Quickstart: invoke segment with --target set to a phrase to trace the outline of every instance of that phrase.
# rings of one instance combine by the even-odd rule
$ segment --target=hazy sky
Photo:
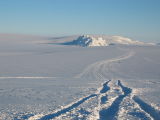
[[[16,33],[42,35],[62,35],[85,34],[98,34],[117,35],[121,35],[133,38],[134,39],[146,41],[155,41],[160,42],[160,0],[0,0],[0,33]]]

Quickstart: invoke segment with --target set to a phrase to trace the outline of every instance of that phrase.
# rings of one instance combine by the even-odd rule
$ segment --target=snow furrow
[[[121,88],[124,94],[123,95],[119,95],[113,102],[109,108],[105,109],[105,108],[99,111],[99,114],[100,120],[107,120],[105,119],[110,120],[114,120],[117,113],[118,113],[120,104],[125,97],[129,95],[132,91],[130,88],[124,87],[120,81],[121,80],[118,80],[118,84]]]
[[[118,114],[116,118],[119,120],[127,119],[132,120],[153,120],[151,117],[151,116],[141,109],[137,103],[135,103],[131,96],[133,95],[131,94],[129,95],[123,99],[123,101],[121,102]]]
[[[118,80],[118,84],[121,88],[124,93],[125,96],[120,105],[120,107],[117,117],[119,119],[125,119],[123,118],[127,119],[128,118],[132,120],[133,118],[133,120],[137,119],[152,120],[151,116],[145,111],[144,112],[142,108],[141,110],[141,106],[140,108],[139,105],[134,101],[132,97],[135,94],[132,94],[132,89],[124,86],[121,84],[120,80]]]
[[[103,83],[101,88],[99,88],[98,97],[97,101],[98,99],[98,104],[97,105],[92,112],[93,112],[89,117],[88,116],[89,120],[91,119],[95,120],[99,118],[99,111],[103,105],[104,103],[105,105],[108,100],[107,95],[108,91],[110,91],[110,87],[107,85],[112,81],[110,80],[106,81],[108,82]]]
[[[87,100],[96,96],[98,95],[96,94],[92,94],[88,96],[83,98],[76,102],[63,109],[60,110],[54,113],[46,115],[39,119],[40,120],[49,120],[59,116],[66,113],[67,112],[68,112],[77,107],[81,104]]]
[[[89,114],[80,114],[84,117],[81,118],[97,120],[95,119],[104,120],[112,120],[131,117],[131,119],[139,119],[143,118],[147,120],[152,120],[151,116],[152,117],[156,120],[158,120],[159,116],[159,113],[153,108],[137,97],[133,97],[133,100],[132,97],[132,89],[127,87],[122,84],[120,80],[118,80],[118,84],[114,85],[110,80],[102,84],[102,87],[97,90],[99,91],[86,97],[82,98],[77,101],[70,104],[65,107],[64,108],[53,113],[42,116],[38,119],[41,120],[47,120],[59,118],[68,119],[72,119],[70,118],[77,119],[81,119],[75,115],[74,117],[73,114],[78,114],[80,113],[76,113],[81,110],[85,111]],[[104,80],[108,79],[108,77],[114,81],[113,76],[113,72],[111,67],[112,63],[113,63],[125,60],[133,56],[135,52],[131,51],[126,54],[117,58],[115,58],[94,63],[87,67],[83,72],[76,76],[76,78],[86,77],[92,77],[95,79],[100,80]],[[93,103],[94,100],[97,100],[98,102],[94,109],[93,108],[88,111],[87,110],[84,106],[85,105],[89,105],[87,104]],[[152,109],[153,113],[149,112],[149,110],[151,111]],[[96,96],[96,99],[92,99],[95,98]]]
[[[97,92],[86,97],[82,98],[77,101],[70,104],[66,106],[62,109],[56,111],[56,112],[49,114],[41,116],[39,117],[41,118],[36,118],[34,119],[34,116],[33,116],[29,119],[33,118],[33,120],[35,120],[39,119],[40,120],[48,120],[53,119],[62,115],[67,114],[65,113],[70,112],[78,107],[82,104],[86,102],[87,104],[87,101],[90,101],[92,97],[93,98],[97,96],[100,96],[101,93],[106,92],[110,89],[107,85],[110,81],[110,80],[106,82],[101,86],[103,87],[97,89],[101,91],[98,92],[97,90]]]
[[[110,80],[108,81],[103,84],[103,88],[101,89],[100,93],[106,93],[109,89],[110,91],[110,87],[108,87],[108,83],[112,80]]]
[[[160,118],[160,111],[158,111],[153,107],[148,104],[144,101],[139,98],[138,96],[134,96],[133,99],[140,107],[140,108],[150,115],[154,120],[159,120]]]
[[[74,77],[77,78],[85,77],[91,74],[94,78],[99,79],[109,79],[107,78],[103,75],[103,72],[106,71],[101,68],[105,68],[102,66],[106,66],[112,63],[120,61],[127,59],[131,57],[135,54],[133,51],[132,51],[128,52],[129,53],[123,55],[116,58],[111,59],[107,60],[99,61],[90,65],[79,74]],[[108,67],[107,69],[109,69]]]

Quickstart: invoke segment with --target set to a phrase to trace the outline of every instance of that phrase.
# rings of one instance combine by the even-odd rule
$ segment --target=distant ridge
[[[73,45],[85,47],[100,46],[106,46],[118,44],[129,45],[154,45],[154,43],[146,43],[138,41],[132,40],[129,38],[124,37],[120,36],[113,36],[97,35],[80,35],[82,36],[78,36],[75,40],[68,41],[61,44],[66,45]]]

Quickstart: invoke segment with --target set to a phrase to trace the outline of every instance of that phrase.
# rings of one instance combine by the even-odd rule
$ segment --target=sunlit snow
[[[0,37],[0,120],[49,120],[53,119],[58,120],[116,120],[142,120],[159,120],[160,116],[160,96],[159,92],[160,88],[160,46],[154,44],[141,42],[118,36],[94,35],[72,36],[55,37],[51,38],[47,37],[42,37],[18,35],[13,35],[1,34]]]

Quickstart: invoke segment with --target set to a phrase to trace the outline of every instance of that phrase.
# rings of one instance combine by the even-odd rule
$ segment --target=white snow
[[[87,35],[82,35],[84,36],[79,36],[77,39],[72,42],[74,46],[75,43],[75,45],[84,46],[82,47],[87,46],[108,46],[107,41],[106,43],[106,39],[105,41],[102,37],[95,37]]]
[[[69,43],[73,40],[77,40],[79,36],[61,37],[49,39],[44,37],[11,35],[0,35],[0,119],[5,120],[19,119],[30,120],[34,120],[38,119],[45,120],[51,119],[60,120],[68,120],[72,119],[79,120],[85,119],[89,120],[91,119],[95,120],[100,119],[119,119],[117,120],[126,119],[135,120],[139,119],[156,120],[160,117],[160,96],[159,92],[160,86],[160,47],[157,45],[149,45],[145,43],[141,46],[141,42],[129,40],[131,39],[118,36],[106,37],[105,35],[101,36],[95,35],[89,36],[85,36],[83,42],[89,46],[93,45],[98,46],[96,45],[108,46],[106,47],[82,47],[65,45],[59,43]],[[112,43],[118,45],[109,45]],[[123,45],[118,43],[124,43]]]
[[[120,36],[114,36],[98,35],[81,35],[83,36],[79,36],[74,40],[69,41],[62,43],[65,45],[76,45],[85,47],[100,46],[105,46],[117,44],[130,45],[156,45],[153,43],[146,43],[138,41],[132,40],[132,39]]]

